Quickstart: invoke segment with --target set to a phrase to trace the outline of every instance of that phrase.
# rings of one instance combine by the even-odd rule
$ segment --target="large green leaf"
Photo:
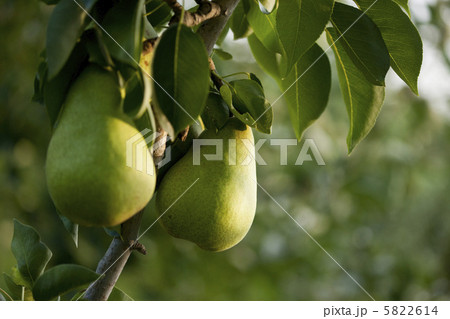
[[[398,5],[389,0],[354,0],[377,25],[381,33],[389,52],[391,65],[394,70],[411,89],[416,94],[418,94],[417,82],[421,67],[422,61],[422,43],[421,38],[416,28],[409,18]]]
[[[56,4],[61,0],[40,0],[43,2],[47,4],[48,5],[52,5]]]
[[[353,63],[340,41],[336,41],[339,35],[336,30],[329,28],[327,31],[327,36],[330,46],[334,41],[333,49],[335,56],[341,90],[343,95],[350,121],[350,127],[347,139],[348,152],[351,153],[358,143],[362,141],[367,135],[375,124],[377,118],[382,106],[384,98],[384,87],[380,86],[374,85],[367,81],[364,75]]]
[[[73,290],[88,286],[88,285],[96,280],[99,276],[97,273],[83,266],[72,264],[63,264],[54,267],[45,272],[42,276],[40,276],[33,287],[33,295],[35,299],[43,301],[56,299],[57,297]]]
[[[409,0],[391,0],[395,2],[402,7],[406,11],[409,16],[410,14],[409,6],[408,4]]]
[[[247,38],[250,48],[255,59],[259,66],[267,73],[271,76],[276,79],[280,79],[280,74],[278,66],[277,58],[276,53],[269,51],[259,40],[256,35],[252,34]]]
[[[51,251],[45,244],[40,241],[40,237],[34,228],[23,224],[16,220],[14,220],[14,233],[11,245],[11,249],[17,261],[18,269],[23,278],[33,284],[43,272],[52,255]]]
[[[123,108],[127,115],[134,119],[139,119],[150,106],[151,90],[151,83],[149,77],[144,73],[142,69],[137,69],[134,73],[132,77],[126,82],[125,87],[125,94],[124,104]]]
[[[127,1],[123,1],[114,6],[106,15],[102,23],[103,27],[109,35],[105,35],[104,38],[105,43],[112,57],[121,62],[129,65],[138,68],[137,62],[139,61],[142,50],[142,43],[144,28],[144,0],[131,0]]]
[[[331,86],[331,73],[330,64],[326,55],[322,49],[315,43],[300,59],[296,64],[288,76],[280,82],[280,86],[283,91],[289,109],[291,120],[297,139],[301,139],[304,131],[322,114],[326,107]]]
[[[240,1],[236,7],[230,19],[231,21],[230,26],[232,31],[234,35],[234,39],[244,38],[250,35],[253,31],[250,26],[247,19],[247,13],[249,4],[245,1]]]
[[[232,104],[239,114],[249,114],[251,117],[248,122],[244,122],[249,126],[254,127],[259,131],[270,135],[273,118],[273,111],[268,101],[266,100],[263,89],[259,83],[253,80],[247,79],[242,79],[230,82],[233,96],[232,100]]]
[[[388,51],[379,30],[373,21],[361,11],[356,8],[339,3],[335,3],[331,21],[338,35],[337,41],[341,43],[342,47],[346,50],[347,54],[353,62],[362,72],[368,81],[376,85],[384,85],[385,77],[390,65],[390,59]]]
[[[184,129],[190,124],[194,123],[203,110],[208,95],[210,78],[209,77],[209,67],[208,56],[204,44],[199,35],[195,34],[189,28],[182,24],[175,24],[164,32],[155,50],[152,69],[154,82],[153,91],[154,101],[157,106],[156,116],[163,129],[173,137]],[[169,127],[160,121],[160,110],[171,124]]]
[[[287,59],[284,70],[282,71],[284,77],[288,74],[303,54],[312,46],[322,33],[331,16],[334,0],[292,0],[290,1],[280,1],[276,18],[276,24],[281,44]]]
[[[77,40],[80,36],[86,23],[87,12],[91,10],[97,1],[98,0],[78,0],[77,3],[72,0],[61,0],[54,9],[49,20],[47,29],[46,48],[49,69],[48,76],[51,79],[58,74],[66,62],[76,44]]]
[[[246,6],[248,6],[247,19],[255,34],[264,46],[271,52],[275,52],[282,53],[276,26],[276,15],[277,9],[275,9],[271,12],[262,12],[260,8],[259,0],[243,0]]]

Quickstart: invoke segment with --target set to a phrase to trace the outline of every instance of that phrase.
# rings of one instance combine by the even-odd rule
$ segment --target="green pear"
[[[156,206],[162,225],[172,236],[188,240],[193,242],[203,249],[214,251],[222,251],[232,247],[242,240],[250,228],[254,218],[256,207],[256,167],[254,157],[254,141],[251,129],[235,118],[231,118],[217,133],[214,129],[206,130],[199,136],[199,140],[213,140],[223,142],[223,156],[218,160],[206,160],[203,155],[216,153],[220,148],[215,146],[200,146],[200,165],[194,164],[196,148],[191,148],[188,153],[169,169],[162,181],[156,195]],[[244,140],[248,141],[246,146]]]
[[[146,206],[154,192],[156,180],[153,161],[146,145],[143,146],[143,151],[147,158],[147,164],[150,169],[138,170],[127,164],[127,142],[130,138],[137,137],[143,139],[131,120],[122,110],[123,101],[116,76],[111,72],[92,65],[86,68],[75,81],[69,91],[56,128],[49,144],[46,163],[46,175],[49,192],[57,209],[64,215],[76,223],[87,226],[113,226],[124,222]]]

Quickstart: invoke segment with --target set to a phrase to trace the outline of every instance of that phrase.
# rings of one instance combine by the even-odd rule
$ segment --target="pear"
[[[187,154],[171,167],[162,180],[156,195],[156,205],[161,224],[173,236],[194,242],[201,248],[212,251],[222,251],[232,247],[241,241],[245,236],[250,228],[254,218],[256,207],[256,167],[254,157],[254,141],[251,129],[235,118],[230,118],[219,132],[212,129],[205,130],[198,139],[212,139],[223,142],[223,156],[218,160],[206,160],[203,155],[210,154],[216,154],[216,146],[200,146],[200,165],[194,165],[194,148],[191,148]],[[242,140],[248,141],[246,146]]]
[[[154,172],[154,165],[147,146],[143,150],[147,158],[147,165],[151,165],[151,170],[140,171],[135,168],[127,166],[126,146],[129,139],[140,135],[132,121],[122,110],[122,98],[116,75],[111,72],[91,64],[80,75],[69,90],[63,109],[48,148],[46,164],[46,175],[49,192],[54,203],[59,212],[74,222],[86,226],[113,226],[124,222],[146,206],[153,194],[155,188],[156,176],[147,172]]]

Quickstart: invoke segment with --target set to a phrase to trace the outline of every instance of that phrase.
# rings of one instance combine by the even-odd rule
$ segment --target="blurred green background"
[[[390,71],[386,101],[377,124],[367,139],[348,158],[345,144],[348,122],[335,74],[329,106],[319,121],[307,132],[306,137],[314,139],[327,165],[319,166],[312,161],[300,166],[293,165],[304,142],[289,148],[289,161],[287,166],[279,166],[279,148],[266,142],[260,152],[268,165],[258,167],[258,181],[376,300],[450,300],[450,108],[449,34],[450,8],[449,1],[411,1],[413,17],[424,40],[424,62],[420,85],[421,97],[415,97]],[[149,251],[147,256],[133,254],[117,285],[136,300],[363,300],[370,299],[263,191],[259,190],[257,214],[251,231],[239,245],[223,253],[207,253],[188,242],[172,238],[157,224],[146,233],[142,241]],[[0,33],[2,40],[0,51],[0,272],[10,272],[15,263],[10,247],[13,229],[13,218],[35,227],[54,254],[50,265],[73,262],[95,269],[97,263],[111,240],[102,229],[81,228],[78,250],[57,216],[46,189],[44,170],[45,155],[50,136],[49,122],[44,107],[31,102],[34,75],[45,40],[45,30],[51,8],[35,0],[2,0],[0,7]],[[264,75],[253,61],[245,41],[233,42],[231,33],[222,48],[234,54],[233,62],[215,61],[221,75],[243,70],[257,73],[262,80],[270,101],[276,100],[280,93],[271,79]],[[284,100],[274,104],[275,120],[273,138],[294,138]],[[157,217],[150,203],[144,218],[142,230],[146,229]],[[256,138],[269,138],[258,133]],[[1,278],[0,287],[6,287]]]

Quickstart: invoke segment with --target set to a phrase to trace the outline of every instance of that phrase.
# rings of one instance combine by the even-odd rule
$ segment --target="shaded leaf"
[[[249,114],[251,117],[248,122],[244,122],[249,126],[254,127],[259,131],[267,134],[271,133],[272,122],[273,118],[273,112],[268,101],[266,100],[263,89],[260,84],[255,81],[248,79],[243,79],[230,82],[233,94],[232,103],[237,112],[242,115]],[[235,113],[232,108],[232,112],[238,117]]]
[[[422,43],[421,38],[416,28],[407,15],[391,0],[354,0],[377,25],[381,33],[390,55],[391,66],[398,75],[411,89],[416,94],[418,94],[417,82],[422,63]]]
[[[300,59],[286,78],[280,81],[280,86],[283,91],[288,107],[292,124],[297,138],[300,140],[304,132],[324,111],[328,102],[329,94],[331,86],[331,71],[330,64],[326,55],[322,49],[315,43]]]
[[[14,233],[11,245],[11,249],[17,261],[19,271],[23,278],[30,282],[32,287],[33,284],[43,272],[52,255],[51,251],[45,244],[40,241],[40,237],[34,228],[23,224],[14,219]]]
[[[230,29],[230,19],[229,19],[226,24],[224,28],[218,38],[216,42],[216,45],[221,46],[227,35]]]
[[[135,71],[132,77],[126,82],[125,87],[125,96],[123,109],[126,114],[133,119],[137,119],[141,117],[144,113],[150,107],[151,89],[151,83],[149,78],[140,68]]]
[[[86,20],[87,14],[90,11],[98,0],[79,0],[77,3],[72,0],[61,0],[53,11],[50,17],[47,29],[46,50],[48,61],[48,65],[49,71],[48,78],[51,79],[59,73],[68,59],[75,45],[83,30],[85,25],[90,20]],[[80,8],[81,5],[84,9]]]
[[[338,35],[336,39],[343,47],[352,61],[364,75],[368,81],[376,85],[384,85],[385,77],[390,65],[389,53],[379,30],[373,21],[361,11],[353,7],[339,3],[335,3],[331,21]]]
[[[86,286],[98,279],[99,275],[93,271],[83,266],[72,264],[63,264],[54,267],[45,272],[36,282],[33,288],[33,294],[36,300],[52,300],[62,295],[75,289],[79,289]]]
[[[247,19],[255,34],[262,44],[271,52],[275,52],[282,53],[280,46],[279,39],[276,26],[276,9],[269,13],[263,13],[260,8],[259,0],[243,0],[248,6]]]
[[[304,53],[312,46],[322,33],[330,18],[333,7],[334,0],[293,0],[289,1],[280,1],[277,13],[277,29],[282,47],[286,57],[285,70],[283,70],[283,76],[286,76]]]
[[[104,41],[110,53],[113,58],[134,68],[138,68],[137,62],[139,60],[142,50],[142,42],[144,31],[144,20],[143,16],[144,12],[144,0],[130,0],[120,2],[111,9],[106,15],[102,23],[103,27],[109,35],[104,35]]]
[[[208,56],[204,44],[199,35],[192,32],[189,28],[182,24],[174,24],[163,34],[155,50],[152,68],[154,82],[153,93],[153,101],[157,106],[155,109],[155,114],[160,120],[159,110],[163,113],[172,127],[172,134],[177,134],[191,124],[194,123],[203,110],[208,95],[210,78],[209,77],[209,67]],[[164,127],[165,123],[159,122],[166,132],[170,132],[171,127]]]
[[[56,4],[60,2],[60,0],[41,0],[39,1],[43,2],[48,5],[52,5]]]
[[[87,58],[87,53],[83,45],[80,43],[73,50],[67,62],[58,74],[44,84],[44,100],[46,108],[52,127],[55,127],[59,115],[67,94],[71,85],[83,68],[83,64]]]
[[[267,73],[271,76],[276,79],[280,79],[280,73],[278,67],[278,63],[276,53],[270,52],[259,40],[253,33],[247,38],[250,48],[255,59],[259,66]]]
[[[164,0],[152,0],[146,4],[146,15],[147,19],[153,27],[159,27],[168,23],[172,15],[172,11],[171,9]]]
[[[384,98],[384,87],[374,85],[368,82],[360,70],[354,65],[343,47],[341,42],[337,41],[333,46],[333,50],[335,54],[340,85],[350,122],[350,128],[347,138],[348,152],[351,153],[356,146],[365,138],[375,124],[377,118],[382,106]],[[327,31],[327,37],[330,44],[338,38],[338,33],[330,27]]]
[[[247,13],[249,5],[248,1],[240,1],[236,7],[230,19],[231,23],[230,22],[230,27],[233,33],[235,41],[237,39],[248,37],[253,31],[249,24],[247,20]]]
[[[221,59],[224,60],[229,60],[233,59],[233,56],[229,53],[223,50],[219,49],[213,49],[213,54],[217,56]]]
[[[202,114],[202,119],[204,124],[207,129],[212,129],[216,130],[220,129],[224,126],[227,121],[229,117],[229,110],[226,104],[221,95],[215,92],[210,92],[208,96],[206,104],[204,110]]]
[[[58,212],[58,215],[65,228],[69,233],[76,247],[78,247],[78,231],[79,227],[78,224],[73,223],[71,220],[66,217],[62,215]]]

